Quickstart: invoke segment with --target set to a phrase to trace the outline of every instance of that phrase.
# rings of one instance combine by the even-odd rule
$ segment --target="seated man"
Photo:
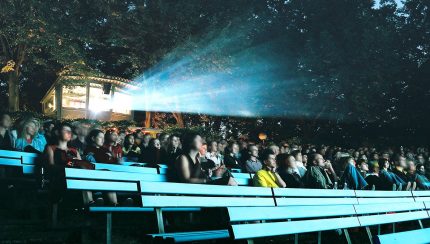
[[[325,170],[325,161],[322,155],[317,153],[310,155],[308,162],[308,168],[303,178],[304,183],[307,188],[320,189],[329,189],[333,187],[333,185],[326,171]]]
[[[251,173],[255,173],[260,170],[262,169],[262,163],[259,161],[258,156],[259,151],[257,146],[256,145],[252,145],[248,147],[249,160],[248,158],[245,163],[245,168],[246,172]]]
[[[253,178],[253,180],[254,186],[263,187],[273,187],[277,188],[279,187],[283,188],[287,186],[280,176],[276,171],[277,170],[276,159],[276,155],[272,150],[268,149],[263,152],[262,158],[263,162],[263,168],[256,173]]]

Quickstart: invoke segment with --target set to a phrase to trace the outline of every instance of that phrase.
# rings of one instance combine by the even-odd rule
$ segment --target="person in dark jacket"
[[[304,185],[300,176],[299,172],[300,172],[296,164],[296,160],[294,156],[292,155],[286,155],[286,157],[282,157],[283,160],[280,163],[280,168],[279,166],[278,172],[280,176],[285,183],[287,188],[304,188]]]
[[[303,178],[304,183],[307,188],[320,189],[330,189],[334,186],[330,178],[325,170],[325,161],[322,155],[317,153],[315,153],[310,156],[307,170]]]

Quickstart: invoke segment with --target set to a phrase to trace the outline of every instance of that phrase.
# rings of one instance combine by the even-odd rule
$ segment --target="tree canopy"
[[[158,0],[154,1],[140,0],[79,1],[5,0],[0,2],[0,67],[6,67],[0,75],[1,104],[9,104],[9,109],[40,110],[37,103],[56,77],[56,73],[68,64],[81,61],[105,74],[132,79],[154,68],[167,69],[165,61],[190,55],[193,62],[199,62],[205,65],[204,69],[236,71],[231,68],[244,59],[236,59],[223,46],[226,42],[230,52],[241,51],[270,50],[281,76],[286,75],[285,80],[294,79],[300,82],[284,93],[297,101],[293,105],[285,104],[290,110],[311,107],[311,112],[303,111],[303,117],[312,120],[325,119],[323,115],[330,115],[331,123],[344,122],[359,124],[365,127],[370,124],[382,127],[392,125],[417,128],[426,126],[430,120],[427,109],[430,99],[429,76],[422,76],[420,67],[429,60],[430,44],[430,2],[425,0],[407,0],[400,6],[393,0],[381,0],[377,7],[374,1],[352,0],[284,0],[250,1],[195,0],[178,1]],[[251,66],[254,61],[253,56],[246,56]],[[222,41],[215,43],[210,41],[217,38]],[[201,52],[210,48],[210,52]],[[283,99],[274,100],[282,103]]]

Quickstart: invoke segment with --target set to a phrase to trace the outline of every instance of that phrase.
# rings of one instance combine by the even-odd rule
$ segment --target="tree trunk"
[[[8,91],[9,95],[8,99],[9,105],[9,111],[14,112],[19,110],[19,74],[18,70],[11,72],[8,76]]]
[[[179,128],[183,128],[185,127],[184,124],[183,118],[181,113],[177,113],[173,112],[173,115],[176,120],[177,124]]]
[[[145,128],[151,128],[151,114],[152,116],[151,112],[149,112],[147,111],[145,115],[145,125],[144,123]]]

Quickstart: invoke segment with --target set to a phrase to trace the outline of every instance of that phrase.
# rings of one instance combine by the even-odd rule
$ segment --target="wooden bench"
[[[372,237],[369,226],[407,221],[419,220],[429,218],[428,214],[423,203],[412,203],[398,203],[394,205],[380,204],[329,205],[266,207],[232,207],[228,208],[229,217],[231,222],[229,230],[231,237],[236,240],[243,239],[251,240],[257,238],[311,232],[319,232],[318,237],[318,243],[322,242],[320,231],[328,230],[343,229],[348,243],[352,243],[346,228],[359,227],[365,227],[371,242]],[[261,221],[274,221],[278,222],[252,223],[247,223],[243,224],[240,222]],[[296,221],[290,221],[295,219],[301,219]]]
[[[227,186],[177,183],[154,182],[141,181],[140,184],[141,199],[142,207],[134,208],[123,207],[119,208],[99,207],[91,207],[89,211],[96,212],[105,212],[109,221],[113,212],[134,212],[147,211],[143,209],[153,209],[156,215],[159,233],[151,235],[153,238],[166,240],[168,239],[177,242],[201,240],[227,238],[229,237],[227,229],[217,230],[191,232],[169,233],[164,233],[165,229],[163,215],[163,211],[195,211],[204,208],[216,208],[232,206],[275,206],[272,193],[271,188],[267,188],[240,186],[235,187]],[[112,226],[107,224],[107,235],[110,235]],[[106,238],[110,240],[111,236]]]
[[[23,174],[33,174],[35,169],[36,159],[40,156],[36,154],[18,151],[0,150],[0,166],[22,167],[22,170]]]
[[[377,235],[374,240],[376,240],[373,242],[380,244],[406,244],[404,243],[413,244],[425,244],[430,243],[430,228],[425,228],[427,229],[421,229],[415,230],[396,233],[387,234],[381,235]]]

